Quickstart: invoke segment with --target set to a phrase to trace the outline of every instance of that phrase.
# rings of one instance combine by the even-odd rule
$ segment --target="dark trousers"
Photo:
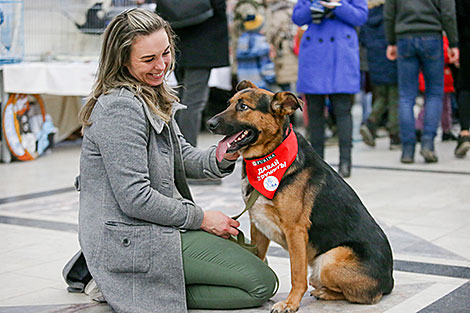
[[[461,130],[469,130],[470,126],[470,90],[460,90],[458,94],[459,119],[460,120]]]
[[[352,95],[348,94],[333,94],[328,95],[336,118],[338,133],[340,152],[340,162],[351,162],[352,135],[352,118],[351,114],[352,100]],[[308,109],[309,125],[308,130],[311,144],[317,153],[323,158],[324,157],[325,125],[324,109],[325,105],[325,95],[306,94]]]
[[[197,146],[197,138],[201,125],[202,114],[209,97],[209,91],[208,82],[211,70],[211,68],[188,68],[178,67],[175,72],[175,75],[178,82],[182,86],[179,91],[179,95],[181,103],[188,107],[187,109],[179,111],[176,117],[179,127],[187,142],[194,146]]]

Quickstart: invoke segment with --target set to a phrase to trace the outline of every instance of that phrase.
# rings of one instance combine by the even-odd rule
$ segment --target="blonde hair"
[[[171,115],[172,103],[179,100],[174,89],[169,86],[165,79],[161,85],[153,87],[139,81],[131,75],[127,67],[130,61],[130,56],[132,45],[138,36],[147,36],[159,30],[164,29],[168,37],[170,45],[171,63],[167,71],[173,70],[175,65],[175,35],[168,23],[155,13],[143,9],[136,8],[127,10],[114,17],[105,30],[102,45],[99,64],[95,83],[93,89],[79,115],[80,120],[83,124],[82,133],[85,126],[92,125],[89,120],[90,116],[99,96],[107,93],[114,88],[127,87],[137,95],[142,97],[145,102],[153,112],[167,122],[171,119]]]

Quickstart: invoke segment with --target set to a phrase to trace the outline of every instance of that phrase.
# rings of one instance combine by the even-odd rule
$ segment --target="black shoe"
[[[414,159],[415,147],[414,145],[402,145],[402,153],[401,160],[400,158],[401,163],[409,164],[414,163]]]
[[[459,136],[457,142],[457,146],[454,152],[454,155],[458,158],[464,158],[466,155],[467,151],[469,151],[470,149],[470,136]]]
[[[222,180],[220,179],[211,179],[205,178],[207,179],[187,179],[188,184],[191,185],[220,185],[222,184]]]
[[[457,139],[457,138],[453,133],[449,131],[450,132],[443,132],[442,135],[442,141],[456,141]]]
[[[339,173],[341,177],[346,178],[350,177],[351,175],[351,163],[349,162],[340,162],[339,169],[338,173]]]
[[[360,129],[360,133],[363,139],[364,143],[372,147],[376,146],[375,145],[376,131],[374,126],[368,121],[365,122],[365,123],[361,125]]]
[[[399,149],[401,145],[401,141],[398,135],[390,135],[390,145],[389,149],[391,150],[395,150]]]
[[[418,129],[417,128],[415,132],[416,140],[417,142],[421,142],[422,132],[422,131]]]

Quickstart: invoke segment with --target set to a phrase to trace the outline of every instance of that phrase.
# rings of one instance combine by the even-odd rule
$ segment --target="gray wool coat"
[[[186,304],[180,235],[179,229],[199,229],[203,218],[203,210],[193,202],[184,175],[190,178],[221,178],[233,171],[234,163],[217,164],[214,146],[204,152],[193,147],[185,141],[173,117],[171,123],[175,136],[172,142],[170,127],[150,111],[146,104],[127,89],[123,88],[99,97],[90,118],[92,125],[86,128],[84,132],[80,162],[80,186],[79,241],[89,269],[108,303],[115,312],[186,312]],[[172,117],[177,109],[181,106],[175,103]]]

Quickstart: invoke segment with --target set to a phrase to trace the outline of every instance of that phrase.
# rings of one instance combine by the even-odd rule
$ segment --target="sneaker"
[[[103,296],[101,292],[94,279],[92,278],[86,286],[83,292],[91,298],[91,300],[102,303],[106,301]]]
[[[401,160],[400,158],[401,163],[408,164],[414,163],[414,157],[415,149],[415,145],[402,145],[402,153]]]
[[[457,145],[455,151],[454,150],[454,155],[458,158],[463,158],[465,157],[468,150],[470,150],[470,136],[459,136],[457,141]]]
[[[391,150],[395,150],[399,149],[401,145],[401,141],[398,135],[390,135],[390,145],[389,149]]]
[[[426,163],[434,163],[438,162],[438,158],[434,151],[426,148],[422,148],[420,152],[420,153],[423,157],[424,158]]]
[[[434,144],[433,140],[426,138],[422,138],[421,145],[421,149],[420,153],[423,157],[424,158],[426,163],[434,163],[438,162],[438,158],[434,150]]]
[[[457,139],[457,138],[453,133],[449,131],[450,132],[443,132],[442,135],[442,141],[456,141]]]
[[[375,127],[368,121],[365,122],[365,123],[361,125],[360,129],[360,133],[363,139],[364,143],[372,147],[376,146],[375,145],[375,138],[376,136],[375,131]]]

